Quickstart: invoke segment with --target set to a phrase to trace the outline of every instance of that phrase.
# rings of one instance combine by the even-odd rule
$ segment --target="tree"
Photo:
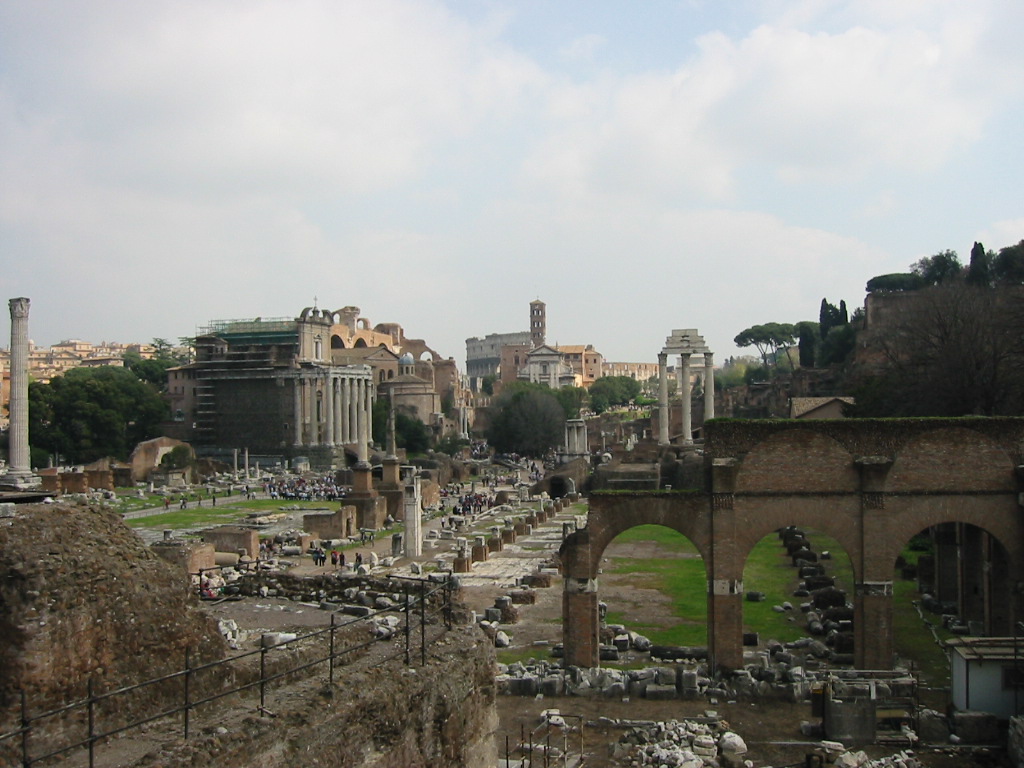
[[[1018,244],[1001,248],[998,255],[994,256],[992,262],[992,269],[994,280],[1000,285],[1024,285],[1024,240],[1021,240]]]
[[[906,273],[894,273],[876,276],[870,279],[866,285],[866,292],[870,293],[881,292],[900,292],[917,290],[927,285],[921,275],[911,272]]]
[[[785,351],[789,356],[789,351],[795,343],[796,329],[793,324],[771,323],[752,326],[744,330],[734,338],[734,343],[739,347],[754,346],[761,357],[763,365],[766,369],[775,363],[778,352]],[[790,356],[790,363],[792,367],[792,360]]]
[[[904,306],[880,342],[885,361],[878,371],[860,372],[852,390],[856,401],[850,413],[857,416],[922,416],[1019,415],[1024,413],[1024,343],[1019,332],[1024,316],[1024,300],[1019,292],[968,285],[963,281],[951,281],[920,291],[915,301]]]
[[[517,382],[506,387],[498,397],[494,405],[494,413],[486,433],[487,440],[497,451],[505,453],[517,453],[530,456],[542,456],[550,449],[562,444],[564,437],[565,412],[552,391],[543,385]]]
[[[167,370],[178,365],[177,361],[166,357],[162,358],[144,359],[136,352],[128,351],[123,354],[124,365],[140,379],[151,384],[162,392],[166,392],[168,384]]]
[[[832,327],[820,346],[819,362],[821,366],[826,366],[843,363],[854,349],[855,345],[855,328],[847,322],[846,324]]]
[[[167,417],[167,405],[153,386],[142,381],[128,369],[111,367],[73,369],[47,383],[31,382],[29,388],[29,431],[32,444],[54,454],[60,454],[73,463],[87,463],[106,456],[126,460],[136,444],[159,435],[159,423]]]
[[[591,386],[589,392],[592,410],[596,413],[601,413],[607,410],[612,406],[625,405],[634,400],[640,393],[641,387],[639,382],[629,376],[607,376],[596,380]]]
[[[817,342],[818,338],[818,324],[810,321],[803,321],[797,324],[798,334],[798,355],[800,366],[806,368],[814,367],[815,363]]]
[[[552,391],[564,411],[566,419],[578,418],[583,405],[587,400],[587,390],[580,387],[563,387]]]
[[[497,377],[492,374],[484,376],[481,381],[481,392],[489,396],[493,396],[494,392],[494,385],[497,381]]]
[[[970,285],[982,287],[988,287],[992,284],[991,263],[992,258],[990,254],[986,252],[983,246],[980,242],[974,242],[971,253],[970,260],[965,280]]]
[[[938,285],[948,281],[958,279],[963,274],[963,267],[956,252],[952,250],[945,250],[932,256],[923,258],[911,265],[911,271],[920,276],[926,285]]]
[[[397,448],[405,449],[409,454],[426,452],[430,448],[432,436],[429,428],[415,416],[411,415],[400,408],[396,408],[395,417],[395,440]],[[381,398],[373,402],[372,415],[372,431],[378,442],[386,442],[388,414],[390,403],[388,399]]]

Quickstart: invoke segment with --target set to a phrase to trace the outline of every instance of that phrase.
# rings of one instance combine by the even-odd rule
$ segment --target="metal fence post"
[[[421,666],[425,666],[426,662],[426,581],[421,581],[420,596],[420,613],[421,635]]]
[[[263,639],[261,637],[260,662],[260,706],[261,714],[265,709],[265,690],[266,684],[265,665],[265,661],[267,649]]]
[[[405,620],[404,634],[405,636],[405,663],[407,666],[411,665],[411,634],[410,615],[411,607],[410,602],[409,585],[404,583]]]
[[[88,704],[88,756],[89,768],[94,768],[95,724],[95,702],[94,695],[93,678],[90,676],[87,682]]]
[[[335,645],[335,614],[332,612],[329,636],[329,685],[333,686],[334,667]]]
[[[29,749],[29,743],[30,721],[28,714],[27,696],[25,690],[21,689],[21,701],[22,749],[22,758],[23,768],[30,768]]]
[[[185,651],[184,699],[183,723],[184,727],[184,738],[188,740],[190,733],[190,692],[191,674],[190,649],[186,646]]]

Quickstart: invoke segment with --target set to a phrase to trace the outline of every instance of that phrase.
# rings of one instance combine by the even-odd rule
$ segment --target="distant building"
[[[266,318],[214,321],[197,336],[195,362],[168,371],[168,386],[174,422],[173,436],[190,441],[199,455],[219,456],[225,459],[236,449],[248,448],[252,461],[279,462],[305,456],[313,469],[322,470],[344,464],[346,447],[353,454],[361,440],[373,441],[371,405],[381,388],[402,379],[402,370],[415,371],[416,387],[399,388],[406,394],[415,388],[418,398],[409,409],[428,425],[438,427],[442,402],[449,397],[454,405],[461,402],[461,380],[451,360],[443,360],[421,340],[407,339],[400,325],[390,322],[372,327],[355,306],[332,311],[306,307],[298,318]],[[435,378],[443,382],[443,392],[437,389]],[[428,353],[432,360],[417,359]]]
[[[479,390],[479,381],[488,376],[498,377],[502,362],[502,349],[508,347],[525,348],[527,352],[530,348],[530,333],[525,331],[510,333],[497,333],[489,334],[483,338],[474,337],[466,339],[467,354],[466,365],[466,372],[472,388]]]
[[[604,361],[602,364],[602,376],[628,377],[642,383],[658,376],[658,363],[642,363],[612,362]]]

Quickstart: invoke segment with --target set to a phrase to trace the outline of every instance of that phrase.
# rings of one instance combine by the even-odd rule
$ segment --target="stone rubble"
[[[708,711],[705,718],[633,724],[612,748],[612,756],[623,765],[639,768],[643,766],[657,766],[661,768],[748,768],[755,764],[748,757],[748,748],[743,739],[712,711]],[[910,751],[902,751],[890,756],[872,759],[862,751],[848,751],[838,742],[823,741],[807,745],[829,763],[839,768],[921,768],[921,764]],[[610,725],[628,725],[619,721],[603,721]]]

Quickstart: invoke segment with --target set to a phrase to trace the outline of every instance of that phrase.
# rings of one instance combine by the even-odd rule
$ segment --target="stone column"
[[[715,385],[714,374],[713,353],[707,351],[704,355],[704,394],[705,398],[704,413],[704,419],[705,421],[715,418]]]
[[[304,434],[303,441],[303,445],[312,445],[317,442],[315,412],[316,414],[314,380],[311,378],[304,379],[303,393],[304,399],[303,406],[304,410],[303,419],[303,430]]]
[[[357,435],[357,459],[360,464],[368,464],[368,449],[369,431],[366,418],[366,413],[364,402],[366,395],[366,383],[363,379],[356,380],[356,395],[355,399],[356,407]]]
[[[297,374],[294,380],[293,395],[293,446],[301,446],[301,380]]]
[[[250,475],[249,450],[247,446],[244,450],[244,465],[245,475],[246,479],[249,479]]]
[[[659,379],[659,421],[658,428],[659,432],[658,445],[669,445],[669,426],[667,372],[667,352],[658,353]]]
[[[357,379],[349,378],[347,391],[348,395],[348,414],[347,443],[353,444],[358,442]]]
[[[366,442],[370,444],[373,440],[372,419],[372,413],[374,397],[374,387],[373,378],[365,379],[365,394],[363,406],[364,406],[364,416],[366,423]]]
[[[9,429],[9,468],[3,480],[10,485],[33,485],[36,481],[32,473],[29,440],[28,385],[28,355],[29,349],[28,322],[30,303],[28,298],[21,297],[9,299],[11,323]]]
[[[323,443],[329,446],[333,446],[335,441],[334,428],[334,389],[335,379],[329,372],[325,381],[325,387],[322,400],[324,405],[324,423],[325,431]]]
[[[422,557],[422,520],[420,508],[421,504],[420,477],[413,477],[410,484],[405,487],[404,504],[404,522],[405,526],[404,553],[407,558]]]
[[[690,353],[685,353],[680,356],[681,379],[682,387],[681,393],[682,397],[682,440],[683,444],[692,444],[692,410],[691,403],[692,391],[690,377]]]
[[[334,394],[334,424],[335,446],[344,443],[343,430],[344,417],[343,404],[343,388],[344,380],[336,376],[334,380],[333,394]]]

